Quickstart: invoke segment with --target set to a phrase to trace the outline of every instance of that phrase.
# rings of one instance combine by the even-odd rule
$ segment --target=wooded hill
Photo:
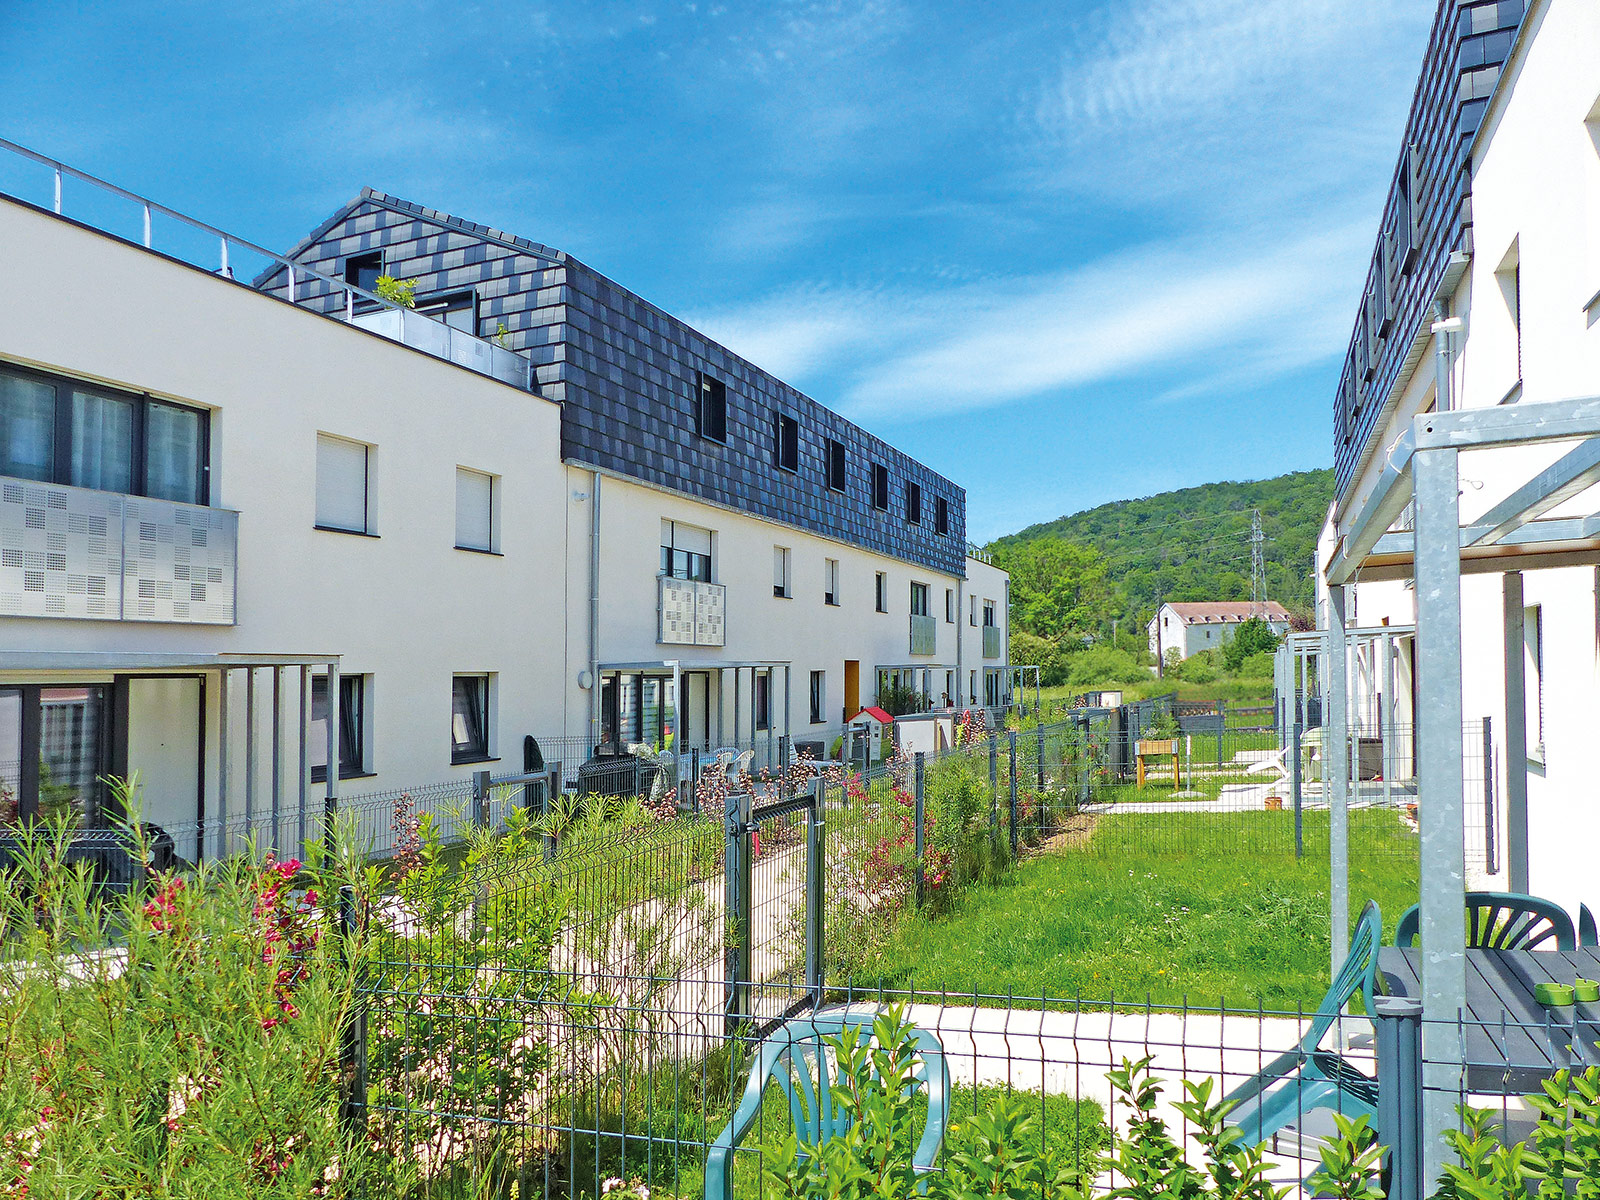
[[[1333,478],[1330,469],[1293,473],[1261,481],[1221,482],[1108,504],[1021,530],[989,544],[999,564],[1013,570],[1013,608],[1016,627],[1055,640],[1071,634],[1102,634],[1101,624],[1114,614],[1124,622],[1147,619],[1157,601],[1249,600],[1251,510],[1261,510],[1267,595],[1293,611],[1310,613],[1314,597],[1313,577],[1315,542],[1333,496]],[[1063,572],[1088,578],[1071,580],[1070,595],[1041,605],[1034,595]],[[1086,546],[1099,554],[1083,555]]]

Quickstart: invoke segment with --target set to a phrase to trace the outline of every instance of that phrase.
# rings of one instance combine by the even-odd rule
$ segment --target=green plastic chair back
[[[1553,949],[1570,950],[1577,948],[1578,940],[1570,915],[1558,905],[1542,898],[1517,893],[1472,891],[1466,894],[1467,945],[1472,948],[1519,950]],[[1402,914],[1396,929],[1396,946],[1411,946],[1420,933],[1420,905],[1414,905]]]
[[[840,1035],[849,1026],[870,1036],[876,1014],[861,1013],[791,1020],[762,1041],[734,1117],[713,1142],[707,1157],[704,1194],[710,1200],[732,1200],[731,1156],[759,1117],[767,1084],[776,1079],[787,1100],[795,1135],[801,1146],[817,1146],[827,1139],[848,1132],[851,1117],[835,1100],[832,1057],[823,1039]],[[914,1073],[916,1085],[925,1089],[929,1100],[925,1126],[913,1155],[913,1167],[921,1172],[933,1169],[948,1123],[950,1075],[942,1044],[933,1032],[915,1027],[912,1032],[919,1060]]]

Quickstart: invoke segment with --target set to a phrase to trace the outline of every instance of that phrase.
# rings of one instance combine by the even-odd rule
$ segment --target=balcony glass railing
[[[933,617],[913,614],[910,618],[910,653],[914,655],[934,655],[937,651],[937,622]]]
[[[725,641],[725,585],[667,576],[658,576],[658,644],[721,647]]]
[[[1002,649],[1001,642],[1001,630],[996,626],[983,626],[983,655],[987,658],[997,658],[1001,656]]]
[[[221,625],[233,625],[236,614],[237,512],[48,483],[0,477],[0,615]]]

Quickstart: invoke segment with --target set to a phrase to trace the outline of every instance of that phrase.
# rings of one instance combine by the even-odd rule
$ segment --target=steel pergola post
[[[1331,940],[1332,969],[1336,973],[1346,957],[1349,940],[1349,895],[1348,786],[1349,742],[1347,684],[1346,589],[1341,585],[1329,586],[1328,626],[1324,657],[1327,668],[1326,702],[1323,717],[1322,758],[1323,791],[1329,805]]]

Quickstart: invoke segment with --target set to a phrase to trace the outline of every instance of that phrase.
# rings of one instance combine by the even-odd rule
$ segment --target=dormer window
[[[368,292],[376,292],[377,279],[384,273],[383,254],[380,250],[345,258],[344,277],[345,282]]]

